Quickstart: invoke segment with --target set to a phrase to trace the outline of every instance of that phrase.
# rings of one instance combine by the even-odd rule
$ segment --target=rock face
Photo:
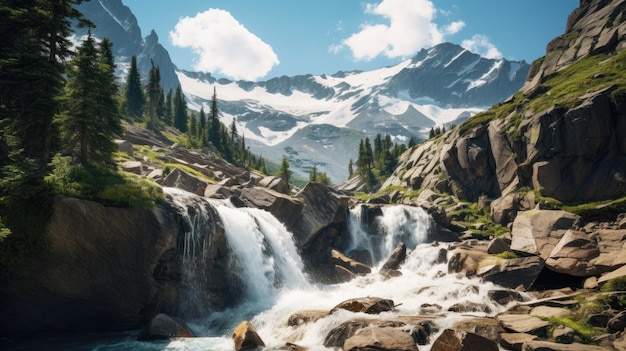
[[[626,47],[626,22],[622,14],[626,5],[622,0],[607,1],[605,0],[581,1],[581,7],[570,16],[566,33],[548,45],[546,57],[530,72],[526,90],[522,90],[525,99],[511,100],[516,104],[513,112],[506,116],[470,127],[461,126],[445,134],[438,140],[428,141],[415,147],[402,156],[394,173],[381,187],[399,185],[415,189],[429,188],[439,192],[451,193],[461,199],[475,201],[482,195],[497,199],[523,188],[540,191],[544,195],[565,202],[586,202],[622,196],[626,180],[626,156],[624,118],[626,114],[626,95],[614,85],[602,85],[583,93],[570,107],[556,106],[535,110],[529,105],[536,98],[550,93],[550,88],[541,84],[550,74],[584,56],[602,53],[616,54]],[[506,223],[510,212],[500,206],[497,212],[499,222]]]
[[[143,328],[141,333],[138,338],[140,340],[165,340],[178,337],[194,337],[196,336],[190,328],[183,322],[172,318],[164,313],[161,313],[157,315]]]
[[[0,306],[0,330],[29,332],[45,330],[100,331],[136,328],[150,320],[157,311],[172,312],[176,309],[176,286],[180,278],[180,272],[171,254],[178,231],[178,225],[172,211],[160,205],[154,208],[135,208],[129,209],[109,208],[96,203],[58,196],[55,201],[46,236],[49,246],[49,254],[39,257],[33,263],[14,272],[0,284],[0,292],[3,302]]]

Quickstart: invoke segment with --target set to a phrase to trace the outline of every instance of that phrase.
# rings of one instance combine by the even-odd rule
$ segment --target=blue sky
[[[144,0],[122,0],[136,16],[144,36],[154,29],[176,65],[181,69],[208,72],[217,77],[251,80],[264,80],[282,75],[315,74],[332,74],[338,71],[369,70],[398,63],[414,55],[422,48],[428,48],[444,41],[455,43],[487,57],[532,61],[544,55],[546,46],[551,39],[564,33],[568,15],[578,6],[580,0],[527,0],[522,2],[503,0],[339,0],[180,0],[157,3]]]

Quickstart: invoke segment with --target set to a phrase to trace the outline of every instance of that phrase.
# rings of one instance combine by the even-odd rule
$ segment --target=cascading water
[[[350,220],[349,224],[350,238],[350,245],[346,252],[350,254],[366,251],[370,258],[367,263],[375,265],[386,259],[397,245],[402,241],[410,251],[422,243],[427,242],[432,223],[432,219],[422,208],[402,205],[385,206],[381,208],[382,216],[377,216],[371,221],[366,217],[367,208],[364,204],[350,210]]]
[[[372,318],[373,316],[339,311],[313,322],[297,326],[287,326],[289,315],[300,311],[315,310],[328,311],[342,301],[357,297],[372,296],[393,300],[397,306],[394,312],[385,312],[373,318],[383,320],[396,318],[400,315],[409,316],[432,314],[432,306],[438,306],[433,319],[438,330],[442,331],[468,315],[447,311],[456,303],[483,304],[494,315],[505,308],[490,302],[487,291],[496,288],[492,283],[484,283],[477,279],[470,279],[461,274],[447,274],[447,265],[438,258],[441,247],[427,243],[432,221],[422,210],[405,206],[384,206],[376,220],[365,221],[355,209],[350,217],[352,249],[376,252],[376,265],[382,265],[382,261],[400,240],[411,250],[400,269],[402,276],[386,279],[375,272],[366,276],[360,276],[349,282],[333,285],[320,285],[310,284],[303,273],[304,267],[295,247],[292,236],[276,218],[262,210],[247,208],[234,208],[226,201],[208,200],[168,188],[166,192],[181,209],[185,207],[186,219],[189,223],[184,243],[184,261],[191,264],[198,261],[186,258],[196,257],[210,250],[206,235],[214,228],[203,228],[213,222],[208,217],[206,221],[195,217],[218,215],[223,223],[231,255],[232,264],[244,286],[240,304],[226,311],[212,312],[204,317],[186,321],[202,337],[172,340],[166,344],[139,342],[132,336],[116,341],[104,341],[91,349],[105,350],[233,350],[231,335],[234,327],[243,320],[250,320],[269,349],[278,348],[289,342],[314,350],[320,350],[329,331],[345,321],[357,318]],[[202,290],[181,294],[183,299],[198,299],[190,307],[202,302]],[[186,267],[185,279],[202,279],[201,271],[193,271],[194,267]],[[377,240],[371,241],[371,229],[363,226],[364,222],[375,223]],[[428,345],[419,345],[420,351],[428,351],[438,334],[433,334]],[[196,289],[190,281],[185,288]],[[488,313],[476,312],[481,316]]]

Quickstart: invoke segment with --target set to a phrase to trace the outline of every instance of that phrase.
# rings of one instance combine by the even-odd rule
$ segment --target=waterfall
[[[229,201],[209,200],[178,189],[166,188],[165,192],[177,208],[184,222],[184,237],[179,241],[182,245],[181,269],[182,277],[180,295],[179,314],[187,319],[195,319],[207,317],[211,311],[207,288],[209,283],[207,273],[211,259],[207,256],[210,249],[210,237],[216,233],[216,215],[223,225],[229,251],[227,266],[231,275],[238,278],[242,286],[243,296],[237,296],[236,300],[245,302],[245,314],[270,307],[281,289],[293,288],[309,284],[304,272],[304,266],[295,246],[292,235],[279,220],[267,211],[253,208],[235,208]]]
[[[304,267],[293,241],[291,233],[287,231],[283,224],[267,211],[253,208],[235,208],[223,202],[216,209],[224,225],[229,247],[231,248],[235,260],[235,264],[242,278],[247,296],[243,297],[249,302],[254,302],[270,307],[278,289],[291,288],[308,284],[303,272]]]
[[[349,219],[350,245],[346,251],[349,255],[354,252],[354,258],[358,259],[363,256],[362,251],[368,252],[370,259],[368,264],[376,265],[389,256],[398,243],[402,242],[411,250],[420,244],[427,242],[432,225],[432,219],[422,208],[403,205],[390,205],[381,207],[382,214],[371,221],[366,217],[368,210],[364,204],[351,209]]]

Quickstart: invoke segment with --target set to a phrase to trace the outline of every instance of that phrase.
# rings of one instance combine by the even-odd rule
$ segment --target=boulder
[[[506,305],[512,302],[520,302],[524,301],[523,296],[518,292],[513,290],[505,289],[507,290],[492,290],[488,291],[488,296],[491,300],[496,302],[501,305]]]
[[[418,351],[416,344],[411,335],[403,331],[393,328],[368,327],[359,331],[353,336],[349,338],[343,343],[343,351],[377,350],[384,351],[384,350],[395,351]]]
[[[121,164],[121,169],[126,172],[133,173],[138,175],[142,175],[143,173],[143,164],[139,161],[126,161]]]
[[[567,230],[561,239],[551,252],[545,263],[546,267],[555,272],[580,277],[587,277],[599,274],[601,270],[591,263],[593,259],[597,258],[600,253],[595,241],[584,232],[573,230]]]
[[[591,262],[596,268],[602,271],[602,273],[615,270],[622,266],[626,265],[626,257],[623,253],[626,249],[626,230],[622,229],[615,230],[605,229],[601,229],[591,235],[597,241],[597,246],[600,252],[597,258],[593,259]]]
[[[354,335],[357,331],[362,329],[368,327],[372,321],[361,319],[356,320],[352,320],[341,323],[340,325],[330,330],[326,336],[323,345],[329,348],[333,347],[342,348],[346,340]]]
[[[511,239],[503,236],[502,236],[492,239],[488,247],[487,252],[488,254],[495,255],[508,251],[510,251]]]
[[[155,316],[142,330],[138,338],[140,340],[166,340],[172,338],[183,337],[187,338],[196,336],[192,330],[181,320],[175,319],[163,313],[160,313]]]
[[[404,243],[399,243],[390,255],[381,268],[381,270],[387,271],[392,270],[399,270],[400,266],[406,259],[407,251],[406,247]]]
[[[552,342],[545,341],[529,340],[523,344],[522,351],[607,351],[607,349],[603,347],[593,345],[576,343],[568,344],[563,344]]]
[[[303,208],[302,203],[285,194],[267,188],[259,187],[253,187],[249,188],[242,188],[240,194],[240,199],[248,206],[262,209],[271,213],[280,221],[285,225],[287,229],[292,229],[295,222],[301,215]]]
[[[574,342],[577,336],[576,332],[571,328],[563,326],[558,326],[552,333],[552,338],[553,338],[555,342],[562,344],[570,344]]]
[[[255,328],[251,323],[247,321],[243,321],[236,327],[232,335],[232,338],[234,342],[234,347],[235,351],[248,350],[255,350],[260,349],[265,346],[265,345]]]
[[[520,212],[516,218],[515,218],[511,232],[512,239],[511,246],[511,250],[529,255],[539,255],[544,261],[548,259],[550,254],[567,231],[576,226],[579,222],[579,217],[569,212],[558,210],[531,210]]]
[[[208,182],[203,180],[183,169],[176,167],[164,178],[162,185],[168,187],[172,187],[184,190],[195,194],[200,196],[204,195]]]
[[[133,145],[130,141],[117,139],[114,141],[117,146],[119,151],[122,152],[126,153],[128,156],[133,157],[134,149],[133,150]]]
[[[506,330],[517,333],[527,333],[543,337],[547,336],[547,330],[551,324],[537,317],[524,314],[516,314],[504,313],[496,316],[496,318]]]
[[[500,333],[498,337],[498,341],[501,346],[508,350],[521,351],[524,343],[530,341],[539,339],[536,335],[525,333]]]
[[[329,313],[329,311],[311,310],[306,311],[302,311],[298,312],[292,314],[288,319],[287,326],[298,326],[304,324],[312,323],[327,316]]]
[[[476,350],[487,351],[497,351],[498,349],[496,342],[473,333],[465,332],[460,332],[450,329],[446,329],[441,334],[434,342],[430,350],[433,351],[472,351]]]
[[[273,190],[274,191],[285,194],[289,194],[290,188],[289,184],[282,178],[274,176],[267,176],[262,179],[258,182],[258,186],[261,187]]]
[[[208,184],[205,189],[204,193],[204,197],[208,198],[217,199],[226,199],[232,196],[233,192],[227,187],[221,185],[215,184]]]
[[[378,314],[382,312],[391,311],[393,310],[395,306],[392,300],[375,297],[364,297],[362,298],[356,298],[347,300],[337,305],[331,309],[331,314],[339,310],[346,310],[352,312],[358,313],[359,312],[369,314]]]
[[[372,269],[368,266],[351,258],[340,252],[336,250],[331,250],[332,259],[335,264],[340,266],[346,269],[355,275],[365,275],[371,273]]]

